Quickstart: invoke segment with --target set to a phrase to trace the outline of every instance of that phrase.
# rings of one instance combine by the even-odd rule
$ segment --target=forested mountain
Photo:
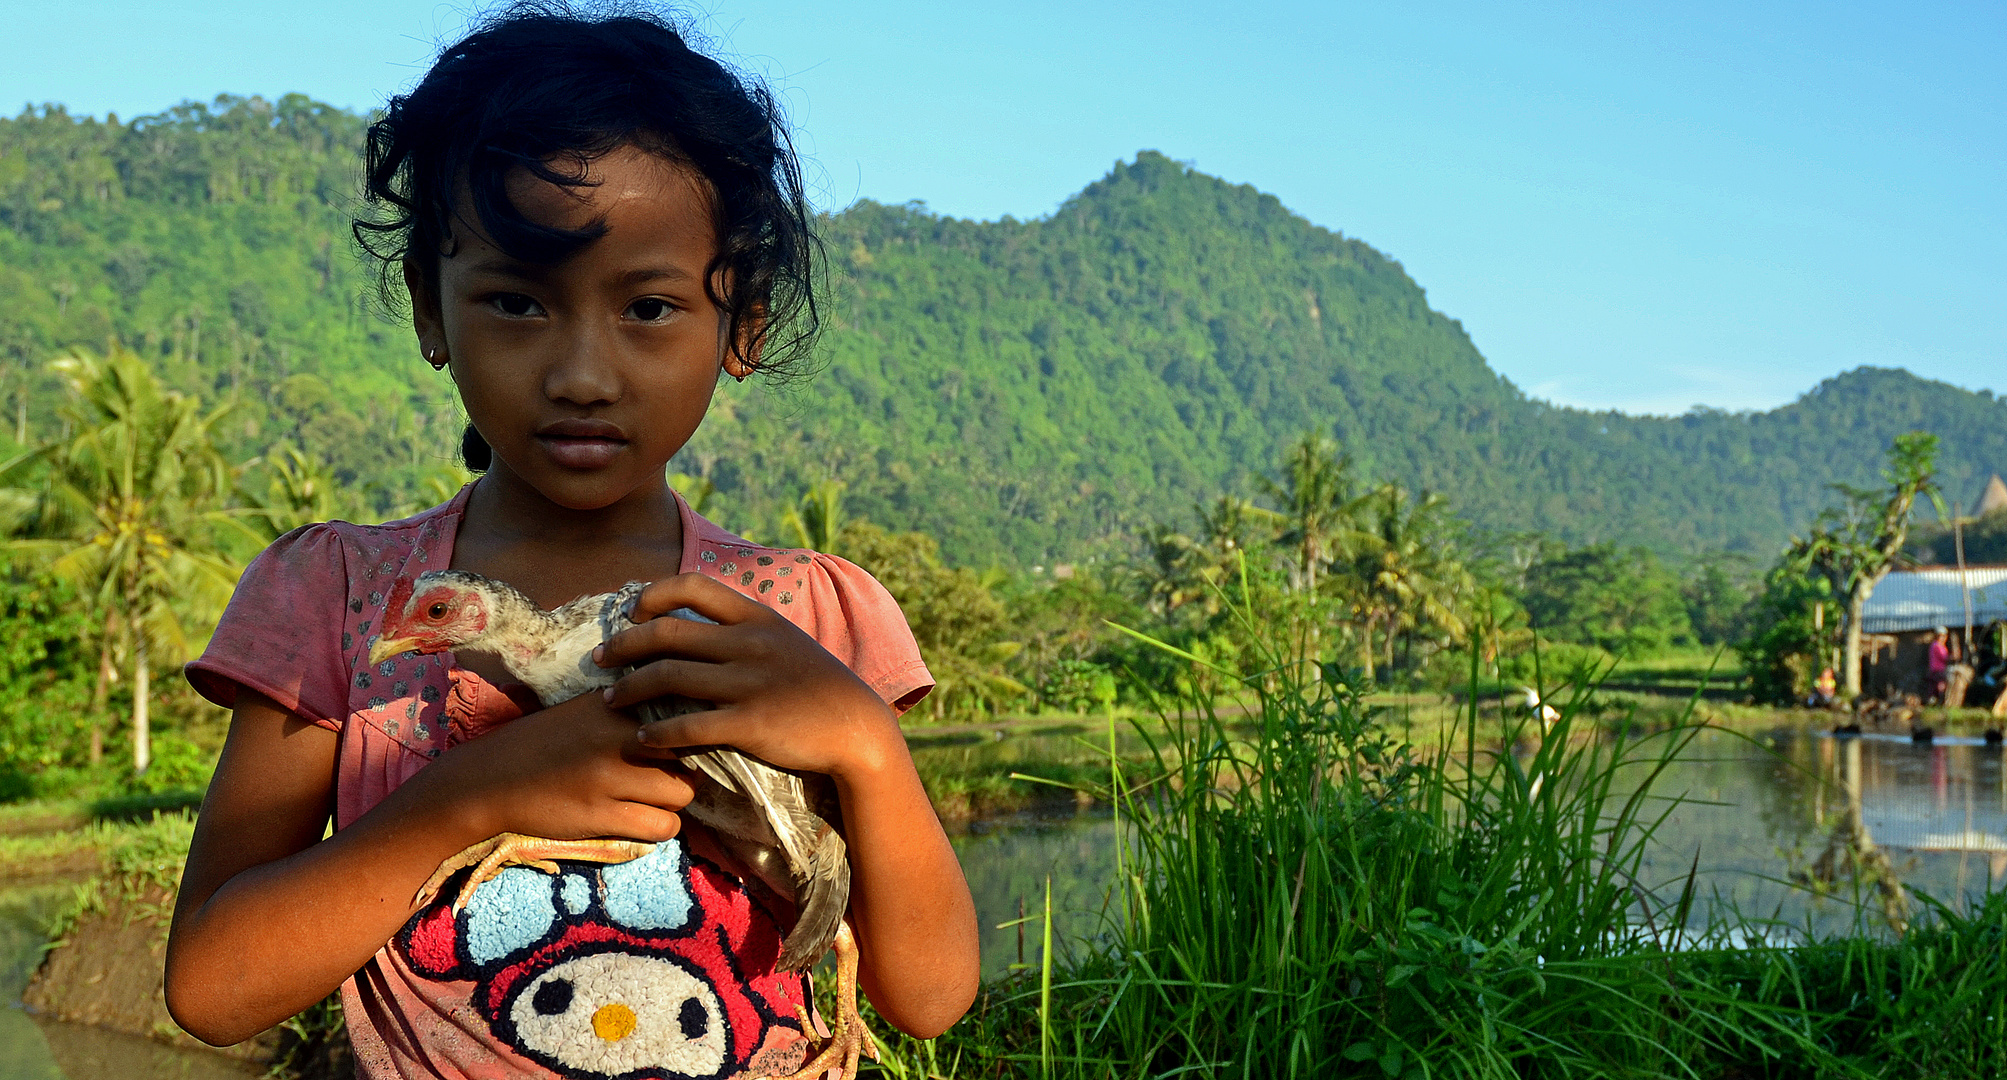
[[[1827,482],[1869,483],[1891,435],[1920,426],[1944,437],[1943,481],[1957,499],[2007,463],[2007,402],[1892,370],[1862,369],[1831,379],[1776,411],[1657,418],[1559,408],[1531,399],[1491,370],[1457,322],[1435,311],[1398,263],[1364,243],[1309,224],[1272,198],[1143,152],[1039,221],[975,222],[938,217],[917,206],[856,205],[822,222],[833,274],[825,370],[795,388],[733,387],[677,466],[717,484],[727,524],[770,535],[777,510],[809,485],[834,476],[848,483],[851,513],[935,534],[956,562],[1032,564],[1126,551],[1140,525],[1188,520],[1195,500],[1251,483],[1306,428],[1335,434],[1365,477],[1445,492],[1461,513],[1484,528],[1644,544],[1668,553],[1726,548],[1767,555],[1827,501]],[[54,387],[40,372],[54,348],[117,336],[154,357],[181,386],[244,401],[233,429],[245,452],[278,437],[302,442],[387,506],[445,460],[455,427],[446,381],[419,362],[406,331],[370,312],[369,274],[347,239],[362,119],[294,96],[276,103],[226,98],[119,125],[41,109],[0,125],[0,346],[10,363],[7,388],[34,426],[53,422]]]
[[[274,103],[221,97],[212,107],[191,103],[123,125],[71,117],[54,107],[0,122],[0,357],[5,360],[6,435],[51,433],[63,391],[46,363],[58,348],[77,343],[100,350],[112,334],[147,356],[172,384],[239,404],[222,433],[245,456],[283,438],[330,459],[345,482],[369,487],[385,507],[448,459],[459,429],[449,382],[416,360],[409,331],[375,315],[367,296],[371,270],[356,259],[348,224],[356,196],[363,118],[293,95]]]

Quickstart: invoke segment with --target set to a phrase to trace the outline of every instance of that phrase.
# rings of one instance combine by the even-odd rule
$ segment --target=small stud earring
[[[439,354],[440,350],[438,346],[433,346],[426,351],[425,358],[430,365],[436,370],[443,370],[447,362],[439,358]]]

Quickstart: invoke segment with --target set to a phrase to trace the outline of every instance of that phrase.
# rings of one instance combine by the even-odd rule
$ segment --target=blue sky
[[[1016,2],[1006,5],[712,0],[687,12],[724,55],[767,78],[789,103],[821,205],[916,199],[959,217],[1039,216],[1137,150],[1149,148],[1273,193],[1313,222],[1367,241],[1401,261],[1439,309],[1460,320],[1495,367],[1531,393],[1560,403],[1641,411],[1771,407],[1854,365],[1894,365],[1973,389],[2007,387],[2007,4],[1271,4]],[[65,4],[0,0],[0,109],[41,100],[129,118],[188,97],[296,91],[366,109],[416,78],[436,44],[465,25],[467,5],[373,0],[296,5],[218,0]]]

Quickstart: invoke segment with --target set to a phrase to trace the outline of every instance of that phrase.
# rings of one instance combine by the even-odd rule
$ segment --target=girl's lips
[[[601,437],[585,437],[555,434],[538,434],[537,439],[555,463],[566,468],[585,470],[602,468],[610,464],[627,446],[627,440]]]
[[[588,470],[605,467],[627,446],[625,431],[615,423],[601,419],[570,417],[547,423],[537,431],[536,437],[557,464],[565,468]]]

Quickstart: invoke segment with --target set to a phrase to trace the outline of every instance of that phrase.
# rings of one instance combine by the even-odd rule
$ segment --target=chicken
[[[722,846],[751,871],[756,883],[794,904],[800,914],[783,942],[777,969],[802,971],[834,948],[838,961],[838,1007],[829,1044],[789,1079],[813,1077],[841,1063],[844,1077],[854,1076],[861,1051],[878,1057],[857,1010],[857,949],[845,916],[851,886],[845,841],[832,825],[839,813],[834,784],[827,776],[781,770],[726,746],[679,751],[680,761],[698,774],[695,797],[683,812],[714,830]],[[619,591],[584,597],[547,612],[506,583],[463,571],[431,571],[395,584],[370,661],[373,665],[405,652],[434,653],[451,649],[492,654],[547,707],[610,685],[623,673],[602,668],[590,656],[599,643],[631,626],[634,601],[647,583],[631,582]],[[514,864],[558,873],[557,859],[611,863],[628,862],[652,851],[653,844],[617,839],[557,840],[506,833],[476,845],[444,862],[419,891],[418,903],[428,903],[457,872],[474,867],[454,901],[455,912],[464,907],[477,887]],[[662,699],[640,707],[644,722],[706,706],[688,699]],[[702,616],[683,608],[670,616],[708,623]]]

